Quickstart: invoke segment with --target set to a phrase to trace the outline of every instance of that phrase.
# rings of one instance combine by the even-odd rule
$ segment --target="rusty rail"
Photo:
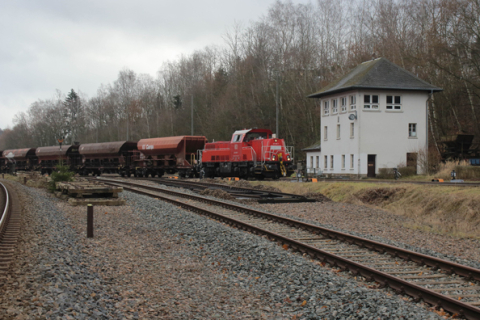
[[[9,188],[2,183],[0,183],[0,192],[5,200],[3,201],[5,204],[0,210],[2,210],[2,215],[0,219],[0,272],[4,272],[7,271],[10,264],[14,257],[14,253],[20,229],[20,207],[18,204],[18,197],[15,192],[9,192]]]
[[[220,214],[166,197],[137,189],[141,188],[183,197],[213,204],[229,209],[274,221],[282,223],[317,234],[365,247],[379,252],[385,253],[421,264],[445,270],[450,273],[455,273],[469,279],[480,280],[480,270],[437,258],[363,238],[283,217],[219,201],[158,188],[128,182],[110,181],[114,184],[123,184],[125,189],[138,193],[156,197],[191,211],[214,218],[233,226],[258,234],[265,235],[269,238],[279,242],[319,260],[338,267],[344,271],[348,270],[354,274],[363,276],[369,281],[375,281],[384,286],[388,286],[400,293],[408,295],[416,299],[422,299],[426,302],[455,314],[462,315],[469,319],[480,319],[480,309],[476,307],[414,284],[399,278],[314,247],[278,234]],[[132,185],[135,187],[128,187],[124,185]]]

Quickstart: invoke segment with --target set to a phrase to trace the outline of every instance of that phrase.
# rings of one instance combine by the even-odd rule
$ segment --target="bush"
[[[376,176],[377,178],[382,179],[393,179],[395,178],[394,173],[394,168],[379,168],[379,172]],[[398,169],[399,173],[400,171],[401,177],[399,178],[410,177],[408,176],[413,176],[416,174],[415,169],[415,167],[411,167],[401,166],[399,164]]]
[[[376,176],[377,178],[382,179],[394,179],[394,172],[393,168],[379,168],[379,172]]]
[[[416,169],[415,167],[407,166],[403,167],[399,167],[398,169],[401,175],[401,177],[407,177],[416,175]]]
[[[51,180],[48,184],[48,190],[53,193],[56,189],[56,182],[69,181],[73,181],[73,176],[74,178],[75,173],[71,171],[69,171],[69,167],[61,164],[60,164],[56,166],[57,171],[52,172],[51,177],[50,175]]]

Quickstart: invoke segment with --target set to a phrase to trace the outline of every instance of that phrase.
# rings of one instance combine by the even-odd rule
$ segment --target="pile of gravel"
[[[198,193],[201,195],[205,195],[221,199],[230,200],[235,200],[235,197],[230,194],[227,192],[221,189],[213,189],[207,188]]]
[[[304,195],[306,197],[311,199],[315,199],[317,203],[318,202],[322,203],[327,202],[331,202],[332,200],[326,196],[320,193],[315,192],[311,192]]]

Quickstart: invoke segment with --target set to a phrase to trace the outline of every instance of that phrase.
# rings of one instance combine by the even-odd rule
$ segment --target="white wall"
[[[321,167],[326,174],[357,174],[366,175],[368,154],[376,154],[376,173],[382,168],[389,168],[396,167],[400,164],[406,164],[406,153],[416,153],[426,147],[426,101],[429,95],[425,92],[413,92],[389,90],[381,91],[351,91],[326,97],[321,100]],[[341,112],[341,97],[356,95],[356,111],[357,119],[352,121],[347,118],[351,114],[355,114],[354,110],[350,110],[348,102],[346,112]],[[379,95],[378,110],[364,110],[364,95]],[[386,95],[401,96],[401,110],[386,110]],[[416,123],[416,137],[409,137],[409,123]],[[330,112],[329,116],[324,116],[324,100],[330,100]],[[338,99],[338,113],[333,115],[331,99]],[[328,168],[323,169],[324,155],[328,155]],[[354,138],[350,137],[350,123],[354,123]],[[325,141],[324,132],[324,126],[328,126],[328,136]],[[354,154],[354,165],[351,169],[350,154]],[[331,155],[334,155],[334,168],[330,168]],[[340,139],[337,139],[337,125],[340,125]],[[342,168],[342,155],[345,155],[345,168]],[[358,167],[360,158],[360,172]],[[420,174],[420,167],[416,168]]]
[[[322,165],[321,159],[321,155],[320,151],[307,151],[306,154],[306,160],[307,172],[310,173],[314,173],[314,172],[318,173],[319,170],[322,170],[321,163]],[[319,166],[317,166],[316,161],[316,157],[319,157]],[[313,158],[313,164],[312,161],[312,156]]]

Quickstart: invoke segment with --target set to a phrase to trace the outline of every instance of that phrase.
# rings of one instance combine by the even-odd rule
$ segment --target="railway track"
[[[257,199],[259,203],[281,203],[304,202],[315,202],[315,200],[301,195],[278,192],[272,191],[247,188],[221,184],[197,182],[182,180],[178,180],[163,178],[135,178],[135,180],[142,180],[153,181],[168,186],[178,187],[188,189],[194,191],[200,191],[206,189],[214,189],[222,190],[237,198]]]
[[[20,229],[20,212],[18,198],[15,192],[6,184],[0,183],[0,215],[1,213],[0,222],[0,274],[6,272],[8,269],[10,264],[13,260],[16,245]]]
[[[369,183],[398,184],[403,183],[425,185],[443,186],[464,187],[480,187],[480,182],[440,182],[420,181],[398,180],[383,180],[363,179],[357,180],[359,179],[346,179],[318,178],[318,181],[333,182],[342,182],[365,183]],[[281,178],[280,181],[298,181],[298,178]]]
[[[235,227],[257,234],[263,235],[285,246],[303,253],[330,265],[364,278],[368,281],[374,281],[378,287],[390,287],[400,294],[408,295],[417,300],[423,299],[427,303],[468,319],[480,319],[480,270],[448,261],[344,233],[283,217],[208,198],[136,183],[102,178],[103,182],[122,186],[127,190],[151,196],[174,204],[191,211],[211,217]]]

